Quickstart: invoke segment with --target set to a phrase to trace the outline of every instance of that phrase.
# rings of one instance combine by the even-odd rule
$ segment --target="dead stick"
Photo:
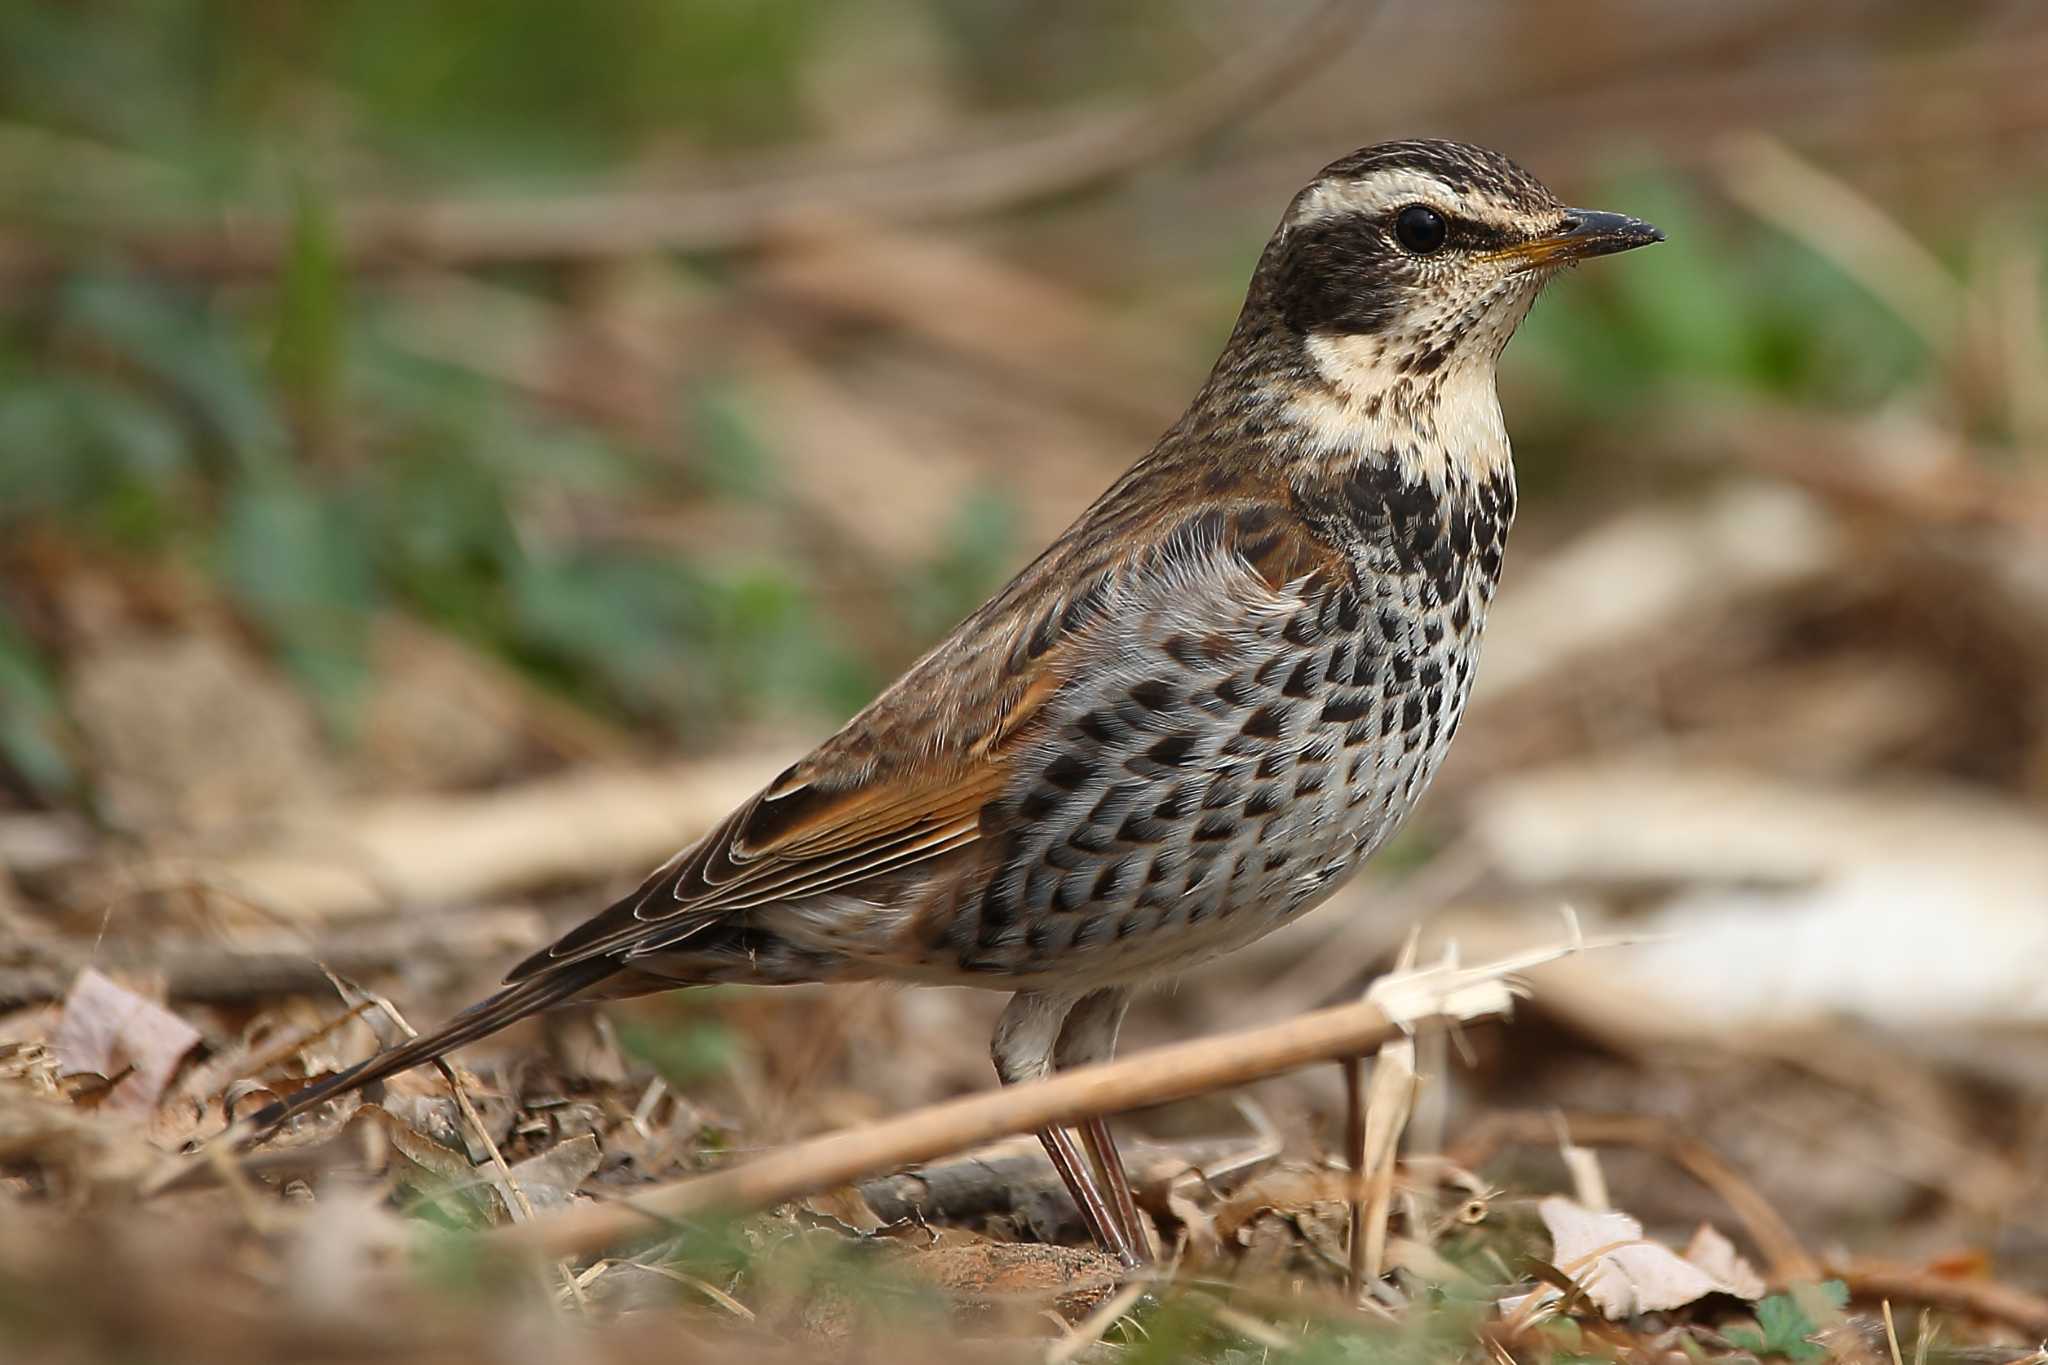
[[[1349,1208],[1348,1268],[1351,1295],[1355,1304],[1364,1289],[1366,1244],[1364,1219],[1366,1136],[1362,1057],[1352,1056],[1341,1062],[1346,1096],[1346,1158],[1348,1169],[1347,1187]]]
[[[1903,1300],[1992,1319],[2015,1327],[2031,1338],[2048,1337],[2048,1298],[1990,1280],[1952,1278],[1903,1267],[1852,1265],[1829,1265],[1828,1274],[1843,1281],[1853,1296],[1860,1300]]]
[[[991,1216],[1027,1214],[1036,1233],[1049,1240],[1086,1231],[1078,1210],[1039,1142],[1019,1139],[859,1182],[858,1191],[877,1217],[888,1223],[919,1217],[935,1223],[968,1224]],[[1120,1144],[1136,1189],[1157,1197],[1146,1202],[1164,1204],[1167,1186],[1184,1178],[1201,1180],[1211,1188],[1225,1187],[1277,1154],[1265,1143],[1247,1144],[1242,1138],[1207,1138],[1157,1143],[1127,1137]]]
[[[1574,1143],[1592,1146],[1627,1146],[1660,1153],[1719,1196],[1742,1221],[1755,1244],[1771,1264],[1773,1277],[1779,1283],[1811,1282],[1820,1278],[1820,1267],[1782,1216],[1748,1180],[1713,1149],[1657,1116],[1567,1113],[1561,1117]],[[1448,1153],[1453,1166],[1475,1170],[1505,1145],[1555,1145],[1560,1116],[1553,1112],[1495,1112],[1484,1117]]]
[[[872,1171],[938,1158],[1007,1136],[1196,1096],[1314,1064],[1370,1053],[1408,1031],[1446,1026],[1498,1010],[1453,1017],[1437,1012],[1401,1025],[1373,1002],[1358,1002],[1298,1016],[1278,1024],[1139,1052],[1117,1061],[927,1107],[886,1121],[809,1140],[730,1169],[656,1187],[629,1199],[577,1209],[490,1234],[499,1247],[540,1252],[550,1258],[598,1253],[618,1242],[657,1233],[656,1222],[762,1207],[841,1185]]]
[[[0,969],[0,1010],[64,998],[79,968],[90,961],[109,971],[138,970],[162,976],[170,998],[233,1002],[326,990],[322,963],[346,976],[365,975],[404,964],[456,968],[499,961],[539,945],[545,938],[545,921],[538,911],[509,907],[357,926],[309,936],[302,945],[258,947],[192,942],[162,943],[132,954],[90,952],[90,941],[50,940],[41,946],[52,961],[40,966]]]

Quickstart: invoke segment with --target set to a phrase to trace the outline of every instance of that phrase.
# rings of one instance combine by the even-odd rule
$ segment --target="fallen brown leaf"
[[[63,1075],[96,1074],[115,1082],[101,1106],[110,1111],[142,1115],[154,1109],[185,1054],[202,1039],[199,1033],[176,1015],[130,991],[93,968],[82,969],[68,994],[52,1042]]]

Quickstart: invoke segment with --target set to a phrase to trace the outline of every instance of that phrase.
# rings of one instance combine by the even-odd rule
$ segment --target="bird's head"
[[[1326,372],[1333,363],[1376,371],[1390,380],[1478,366],[1488,372],[1546,280],[1565,265],[1662,240],[1659,230],[1632,217],[1567,207],[1528,172],[1495,151],[1458,143],[1417,139],[1371,146],[1328,166],[1293,201],[1262,267],[1281,324],[1303,339]]]

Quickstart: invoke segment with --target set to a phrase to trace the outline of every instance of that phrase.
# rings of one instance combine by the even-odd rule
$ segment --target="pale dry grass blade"
[[[1718,160],[1723,189],[1743,207],[1833,262],[1912,327],[1936,355],[1947,355],[1956,341],[1963,310],[1962,288],[1941,261],[1871,198],[1774,139],[1760,133],[1732,137],[1722,146]]]

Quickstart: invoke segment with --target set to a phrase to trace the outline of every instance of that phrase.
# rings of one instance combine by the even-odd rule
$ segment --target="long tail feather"
[[[328,1100],[438,1058],[452,1050],[491,1035],[517,1021],[562,1003],[618,969],[615,961],[603,958],[577,962],[509,986],[462,1012],[437,1031],[416,1038],[314,1084],[257,1112],[251,1120],[259,1133],[265,1133],[289,1119]]]

